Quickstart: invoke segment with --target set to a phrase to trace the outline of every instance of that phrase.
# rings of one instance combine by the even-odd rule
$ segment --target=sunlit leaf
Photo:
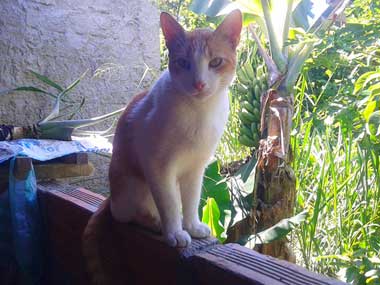
[[[376,110],[377,102],[375,101],[372,101],[368,102],[366,107],[363,111],[362,114],[366,121],[368,122],[369,118],[374,111]]]
[[[371,71],[363,74],[356,80],[354,88],[354,94],[358,93],[359,91],[363,89],[368,82],[369,81],[368,78],[372,77],[376,78],[376,74],[379,74],[380,77],[380,73],[379,73],[375,71]]]
[[[368,89],[371,93],[372,96],[375,96],[380,95],[380,83],[374,83],[376,84],[372,84]]]
[[[278,44],[282,49],[284,42],[284,40],[286,40],[288,36],[289,27],[289,23],[286,23],[288,17],[290,16],[288,12],[288,5],[292,5],[293,1],[285,0],[272,0],[271,3],[271,11],[270,15],[274,24],[274,32],[277,39]],[[284,30],[286,24],[288,26],[286,32],[287,34],[285,38],[283,34]]]
[[[295,40],[298,36],[302,35],[301,36],[305,35],[305,31],[301,28],[290,28],[289,30],[288,39],[291,40]]]
[[[223,241],[222,233],[224,232],[224,228],[221,226],[220,221],[220,211],[218,205],[215,200],[214,198],[207,198],[207,200],[202,212],[202,222],[208,225],[210,228],[213,236],[217,237],[220,241]]]
[[[205,172],[203,183],[200,205],[199,210],[201,210],[205,204],[208,198],[214,198],[218,205],[220,210],[220,219],[222,224],[224,224],[227,212],[231,210],[232,206],[229,193],[228,186],[224,178],[220,174],[219,165],[218,161],[213,161],[207,168]]]

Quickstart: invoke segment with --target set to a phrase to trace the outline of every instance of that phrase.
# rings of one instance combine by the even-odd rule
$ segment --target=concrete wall
[[[125,105],[134,93],[151,83],[153,75],[149,73],[140,88],[138,84],[144,72],[146,65],[154,69],[159,69],[159,29],[158,10],[150,0],[0,0],[0,90],[17,86],[36,84],[26,70],[30,69],[48,76],[63,85],[67,85],[77,78],[88,68],[90,72],[72,95],[86,97],[86,103],[81,113],[82,118],[96,116],[119,108]],[[36,94],[26,93],[0,96],[0,123],[22,125],[34,123],[45,116],[51,107],[52,103],[51,99]],[[107,164],[105,160],[96,163],[97,170],[96,177],[106,176]],[[100,67],[107,67],[100,77],[93,77],[94,71]],[[105,185],[103,180],[100,185]]]

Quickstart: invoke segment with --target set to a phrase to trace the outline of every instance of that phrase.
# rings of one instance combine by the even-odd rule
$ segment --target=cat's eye
[[[187,60],[183,58],[180,58],[176,60],[177,64],[182,68],[188,70],[190,69],[190,62]]]
[[[209,66],[212,68],[216,68],[220,66],[223,62],[223,59],[219,57],[217,57],[213,59],[209,62]]]

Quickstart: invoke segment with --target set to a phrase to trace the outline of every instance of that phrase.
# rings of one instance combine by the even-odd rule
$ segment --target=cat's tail
[[[113,219],[110,207],[110,200],[108,197],[102,204],[96,212],[90,218],[84,232],[82,242],[85,261],[88,274],[93,285],[121,284],[121,280],[116,277],[118,271],[119,263],[121,259],[116,249],[117,245],[113,240],[115,237],[112,230]]]

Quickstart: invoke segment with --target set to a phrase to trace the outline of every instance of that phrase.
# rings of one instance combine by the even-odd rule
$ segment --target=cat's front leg
[[[153,197],[160,215],[163,235],[170,246],[177,247],[187,247],[191,242],[191,237],[182,227],[180,207],[180,200],[176,182],[176,177],[168,171],[163,171],[161,169],[160,173],[151,173],[146,177],[149,177],[149,182],[152,194]]]
[[[198,211],[203,178],[204,170],[203,168],[196,171],[193,169],[191,173],[184,175],[180,180],[180,187],[181,197],[183,209],[183,227],[192,237],[197,238],[205,238],[210,236],[211,232],[209,227],[205,224],[200,221]]]

